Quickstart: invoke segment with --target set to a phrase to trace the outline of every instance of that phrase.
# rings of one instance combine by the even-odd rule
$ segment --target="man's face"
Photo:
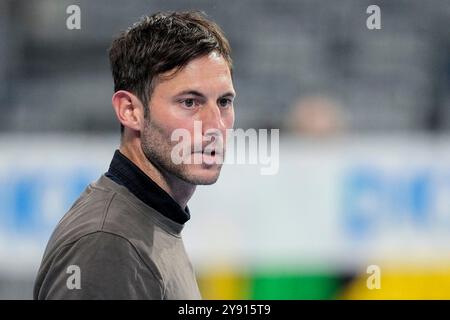
[[[175,73],[170,71],[162,75],[163,80],[158,82],[154,89],[149,103],[150,107],[149,118],[145,120],[145,124],[141,136],[141,143],[142,149],[147,159],[159,168],[191,184],[212,184],[217,181],[222,165],[220,159],[225,156],[218,153],[211,156],[207,149],[205,154],[205,146],[212,143],[214,139],[206,139],[213,130],[222,137],[214,136],[215,140],[223,138],[223,153],[225,150],[226,130],[232,128],[234,123],[234,114],[233,101],[235,94],[228,64],[218,53],[212,52],[211,54],[192,60],[182,69]],[[172,156],[173,147],[181,142],[171,140],[172,133],[177,129],[183,129],[190,134],[190,142],[186,140],[189,144],[188,152],[183,155],[184,161],[188,157],[194,158],[194,151],[198,151],[195,157],[202,163],[196,163],[192,159],[191,163],[174,163]],[[194,122],[201,123],[201,130],[196,132],[197,137],[194,137]],[[165,79],[168,74],[170,78]]]

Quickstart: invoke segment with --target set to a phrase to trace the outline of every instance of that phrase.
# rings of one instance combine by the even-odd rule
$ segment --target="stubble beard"
[[[162,170],[192,185],[209,185],[213,184],[218,180],[222,165],[223,164],[214,165],[214,169],[208,169],[217,171],[216,175],[204,176],[192,174],[189,167],[195,165],[184,163],[176,164],[172,161],[171,156],[172,148],[178,142],[172,142],[170,135],[166,135],[163,129],[151,121],[150,116],[145,119],[144,129],[141,135],[141,147],[144,154],[148,161],[155,166],[158,170]],[[203,164],[198,164],[195,166],[203,166]]]

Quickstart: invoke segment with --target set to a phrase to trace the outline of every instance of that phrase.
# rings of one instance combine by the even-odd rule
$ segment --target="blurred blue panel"
[[[382,197],[383,191],[379,172],[372,168],[358,168],[349,172],[343,181],[343,218],[345,229],[349,232],[350,236],[360,238],[367,237],[374,227],[375,221],[379,207],[376,205],[383,201]]]
[[[35,227],[36,218],[35,215],[37,207],[39,195],[38,181],[36,177],[28,175],[24,175],[22,176],[18,176],[17,179],[12,187],[14,191],[13,196],[13,219],[12,221],[14,230],[18,232],[26,232]]]

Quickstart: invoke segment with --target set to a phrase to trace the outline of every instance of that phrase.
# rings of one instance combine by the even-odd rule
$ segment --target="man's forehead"
[[[205,90],[234,91],[232,81],[230,69],[227,62],[219,55],[209,55],[192,60],[182,69],[170,74],[165,74],[160,78],[159,85],[163,88],[178,91],[193,90],[200,91]]]

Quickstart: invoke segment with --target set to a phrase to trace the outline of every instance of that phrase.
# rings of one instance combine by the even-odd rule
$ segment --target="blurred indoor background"
[[[47,240],[56,224],[87,184],[105,171],[119,141],[119,127],[111,106],[113,84],[109,68],[107,50],[114,36],[144,15],[158,11],[192,9],[203,10],[222,27],[233,48],[236,128],[280,129],[279,172],[274,175],[261,175],[258,165],[226,165],[216,185],[198,188],[189,206],[193,216],[184,229],[185,244],[197,273],[203,297],[207,299],[350,299],[369,298],[450,298],[450,80],[450,0],[393,0],[387,1],[345,0],[341,1],[305,0],[194,1],[152,0],[109,1],[105,0],[0,0],[0,299],[27,299],[32,297],[32,286]],[[81,30],[68,30],[66,7],[77,4],[81,10]],[[368,5],[381,7],[381,30],[369,30],[366,25]],[[381,272],[381,288],[374,289],[367,285],[367,267],[376,265]]]

